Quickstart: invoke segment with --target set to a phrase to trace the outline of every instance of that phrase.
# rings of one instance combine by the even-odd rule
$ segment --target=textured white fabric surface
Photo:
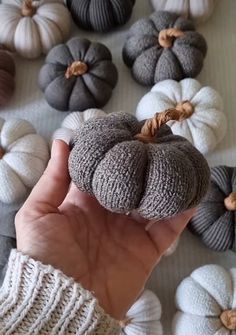
[[[224,98],[225,112],[228,119],[228,131],[224,140],[208,158],[210,165],[224,164],[236,166],[236,92],[235,88],[236,76],[236,24],[235,20],[236,6],[236,0],[220,0],[210,20],[197,28],[204,35],[209,45],[209,49],[204,68],[198,79],[204,85],[213,86]],[[163,308],[162,320],[164,325],[164,335],[171,335],[171,321],[175,313],[174,298],[175,290],[183,278],[189,276],[193,269],[202,265],[211,263],[223,265],[228,268],[235,266],[236,262],[236,254],[229,252],[222,254],[213,252],[204,247],[198,239],[186,231],[177,250],[171,257],[163,259],[154,272],[149,282],[148,286],[157,293]],[[35,61],[24,60],[16,57],[17,73],[17,89],[9,106],[0,112],[0,117],[10,118],[15,116],[25,118],[32,122],[39,132],[49,139],[55,129],[59,127],[63,118],[68,114],[55,111],[47,105],[37,85],[37,78],[40,67],[43,63],[43,58]],[[115,63],[119,70],[119,81],[112,98],[104,110],[111,112],[122,110],[135,114],[136,107],[142,96],[150,90],[139,85],[133,80],[128,69],[123,63],[121,53],[128,27],[136,20],[151,12],[151,7],[148,0],[137,0],[131,21],[124,27],[114,32],[105,35],[90,33],[75,29],[74,34],[103,42],[111,49]],[[0,205],[0,227],[4,211]]]
[[[218,334],[226,335],[235,334],[222,324],[220,319],[222,312],[224,312],[235,309],[235,294],[236,289],[235,285],[236,279],[236,272],[235,268],[229,271],[218,265],[206,265],[195,270],[191,275],[182,281],[177,290],[176,297],[176,301],[179,311],[176,315],[175,318],[173,330],[174,335],[207,335],[205,334],[214,335]]]
[[[172,80],[167,80],[157,83],[140,101],[137,107],[136,115],[139,120],[143,120],[152,117],[157,113],[163,112],[168,109],[175,108],[186,101],[193,110],[193,114],[181,122],[177,121],[169,121],[168,124],[171,128],[174,134],[182,136],[186,138],[204,155],[212,152],[216,145],[224,138],[226,131],[226,118],[223,112],[223,102],[221,97],[217,91],[210,87],[201,85],[199,81],[191,78],[186,78],[179,82]]]

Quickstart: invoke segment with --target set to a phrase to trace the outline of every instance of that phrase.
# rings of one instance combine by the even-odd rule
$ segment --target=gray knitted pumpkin
[[[224,166],[221,166],[212,168],[211,173],[211,185],[207,194],[198,207],[197,212],[189,226],[190,230],[195,234],[198,235],[205,245],[214,250],[219,251],[224,251],[230,249],[236,252],[236,168]]]
[[[48,103],[54,108],[63,111],[82,111],[91,108],[101,108],[106,104],[112,95],[112,91],[117,84],[118,74],[116,67],[112,62],[112,57],[108,48],[102,44],[93,42],[86,39],[77,38],[73,38],[65,44],[58,45],[50,51],[46,59],[46,63],[41,69],[39,77],[39,85],[43,92]]]
[[[203,36],[196,32],[194,25],[191,21],[169,12],[163,11],[153,13],[149,18],[144,18],[136,22],[130,29],[127,40],[123,49],[123,58],[126,65],[132,69],[132,75],[136,81],[144,85],[152,85],[160,81],[167,79],[173,79],[178,81],[186,77],[194,78],[199,74],[203,66],[204,59],[207,51],[207,45]]]
[[[69,170],[72,180],[80,190],[94,195],[103,206],[112,212],[124,213],[137,209],[141,216],[147,219],[157,219],[172,216],[198,204],[207,191],[209,179],[209,170],[206,160],[187,140],[179,136],[173,135],[170,128],[164,125],[169,119],[179,119],[179,112],[175,110],[168,110],[157,115],[152,119],[140,123],[134,116],[123,113],[111,114],[107,116],[89,120],[77,131],[72,142],[72,149],[69,160]]]
[[[131,15],[135,0],[67,0],[67,5],[70,11],[75,22],[78,26],[88,30],[91,30],[103,32],[108,31],[112,29],[117,26],[125,24],[129,19]]]

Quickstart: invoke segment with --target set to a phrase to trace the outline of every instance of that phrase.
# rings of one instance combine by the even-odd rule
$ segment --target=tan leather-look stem
[[[225,327],[229,330],[236,331],[236,310],[226,310],[225,312],[224,310],[220,316],[221,321]]]
[[[2,159],[5,153],[4,149],[0,146],[0,161]]]
[[[158,39],[160,46],[162,46],[164,48],[169,48],[173,46],[173,43],[175,39],[179,37],[184,36],[184,32],[178,29],[174,28],[170,28],[168,29],[164,29],[160,31]]]
[[[175,108],[186,116],[185,119],[191,117],[194,112],[194,107],[191,103],[191,102],[187,100],[182,102],[181,102],[177,104]]]
[[[28,16],[32,17],[36,12],[36,8],[33,3],[33,0],[23,0],[21,13],[22,13],[23,16]]]
[[[224,204],[227,210],[230,211],[236,211],[236,193],[234,192],[232,192],[229,196],[224,199]]]
[[[127,318],[129,317],[125,318],[124,320],[119,321],[120,327],[123,329],[132,322],[132,318]]]
[[[72,77],[73,76],[79,76],[83,75],[88,71],[88,67],[87,64],[81,61],[74,61],[70,66],[69,65],[65,74],[65,77],[68,79]]]
[[[161,126],[172,120],[179,121],[181,121],[189,117],[189,112],[183,109],[182,111],[175,109],[169,109],[165,111],[160,113],[156,113],[153,118],[146,120],[146,121],[142,128],[140,133],[135,136],[135,138],[143,142],[144,143],[155,143],[157,134]]]

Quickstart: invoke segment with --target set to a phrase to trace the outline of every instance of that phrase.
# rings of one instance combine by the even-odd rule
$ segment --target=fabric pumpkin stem
[[[172,120],[179,121],[180,121],[189,117],[189,111],[184,109],[180,110],[174,109],[169,109],[165,111],[160,113],[156,113],[153,118],[146,120],[146,121],[142,128],[140,133],[135,136],[135,138],[145,143],[155,143],[156,141],[156,136],[158,131],[160,130],[161,126]]]
[[[83,75],[88,71],[88,67],[86,63],[79,61],[75,61],[68,67],[65,75],[67,79],[71,78],[73,76],[79,76]]]
[[[24,0],[22,4],[22,15],[24,16],[28,16],[32,17],[36,12],[36,9],[34,5],[32,0]]]
[[[174,40],[179,37],[184,36],[184,32],[179,29],[175,28],[171,28],[167,29],[164,29],[160,31],[158,39],[159,39],[159,43],[161,47],[166,48],[171,48],[173,45]]]
[[[236,193],[234,192],[233,192],[226,198],[225,198],[224,202],[225,206],[228,211],[236,211]]]
[[[124,320],[120,320],[119,323],[122,329],[123,329],[129,325],[133,320],[133,318],[126,317]]]
[[[227,310],[223,312],[222,313],[220,317],[221,321],[225,327],[229,330],[235,331],[236,329],[236,310]]]

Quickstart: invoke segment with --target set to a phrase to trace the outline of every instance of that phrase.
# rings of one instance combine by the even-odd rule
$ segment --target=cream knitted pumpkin
[[[217,265],[207,265],[197,269],[187,278],[181,283],[177,290],[176,297],[176,303],[179,310],[175,317],[173,325],[173,335],[235,335],[236,331],[236,268],[232,269],[228,271]]]
[[[15,119],[7,121],[0,118],[0,198],[0,202],[9,204],[22,200],[27,193],[27,191],[33,187],[39,179],[44,171],[49,158],[49,152],[47,143],[41,136],[36,134],[35,130],[31,124],[25,120]]]
[[[164,10],[178,14],[187,18],[190,18],[198,22],[204,21],[208,19],[211,15],[213,11],[216,1],[214,0],[150,0],[152,5],[155,10]]]
[[[172,80],[166,80],[156,84],[149,93],[144,96],[139,103],[137,108],[136,115],[139,120],[141,120],[152,117],[157,112],[161,112],[166,109],[175,108],[182,114],[182,121],[170,121],[168,124],[171,128],[174,134],[182,136],[189,140],[201,153],[206,154],[214,149],[217,144],[222,140],[226,132],[226,118],[223,112],[223,104],[222,99],[218,93],[212,88],[207,86],[203,86],[195,79],[188,78],[179,82]]]
[[[106,113],[99,109],[89,109],[83,112],[74,112],[68,115],[63,121],[60,128],[55,131],[52,137],[52,140],[58,139],[62,140],[68,144],[69,144],[71,139],[72,139],[74,131],[78,129],[88,120],[92,118],[94,118],[107,115],[106,114]]]
[[[0,4],[0,42],[9,49],[18,53],[23,57],[31,59],[39,57],[43,53],[45,54],[56,45],[67,39],[70,29],[70,15],[62,0],[2,0],[2,4]]]
[[[121,335],[162,335],[163,333],[162,326],[160,320],[162,311],[160,302],[156,295],[152,292],[146,289],[140,297],[130,309],[127,313],[126,317],[123,321],[119,321],[122,328]]]

